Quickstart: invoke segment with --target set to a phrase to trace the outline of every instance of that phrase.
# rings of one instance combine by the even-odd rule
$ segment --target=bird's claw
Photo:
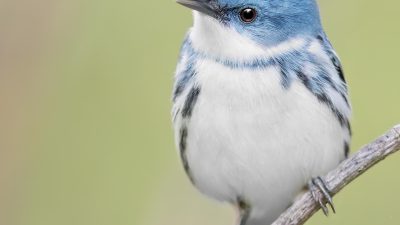
[[[312,196],[316,202],[318,202],[325,215],[328,216],[329,212],[328,208],[325,204],[329,204],[330,208],[332,209],[333,213],[336,213],[332,198],[330,194],[325,181],[320,177],[317,177],[312,179],[309,183],[309,188],[311,192]],[[319,194],[317,188],[322,194],[322,198],[320,194]]]

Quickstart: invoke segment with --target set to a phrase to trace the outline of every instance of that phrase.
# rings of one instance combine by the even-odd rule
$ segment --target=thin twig
[[[323,177],[332,196],[336,194],[348,184],[373,166],[391,154],[394,153],[400,149],[400,126],[399,124],[385,134],[369,144],[365,146],[359,151],[343,162],[336,168]],[[316,203],[309,191],[301,197],[276,220],[272,225],[302,225],[317,212],[320,208],[319,204]]]

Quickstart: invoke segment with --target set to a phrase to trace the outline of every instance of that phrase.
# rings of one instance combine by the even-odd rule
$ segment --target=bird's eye
[[[246,8],[242,10],[241,10],[240,14],[240,18],[243,22],[248,23],[252,23],[255,19],[257,16],[257,11],[255,9],[251,8]]]

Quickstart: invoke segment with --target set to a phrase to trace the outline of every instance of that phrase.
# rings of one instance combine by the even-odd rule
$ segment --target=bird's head
[[[269,47],[276,45],[291,38],[295,38],[302,35],[314,35],[322,29],[320,22],[318,6],[315,0],[177,0],[178,3],[194,10],[195,14],[194,29],[204,37],[201,38],[213,38],[220,39],[220,42],[229,37],[222,37],[228,33],[220,31],[224,30],[230,30],[253,41],[259,45]]]

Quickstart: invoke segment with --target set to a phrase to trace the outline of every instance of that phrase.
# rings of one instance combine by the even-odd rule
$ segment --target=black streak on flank
[[[352,137],[352,130],[349,120],[347,120],[346,127],[348,129],[350,137],[351,135]]]
[[[314,93],[312,88],[310,84],[309,78],[301,71],[298,71],[296,72],[297,76],[307,88],[310,91],[317,97],[319,101],[327,105],[335,115],[340,123],[342,127],[345,127],[350,130],[349,131],[351,134],[351,131],[350,124],[348,120],[335,106],[325,93]]]
[[[197,101],[198,97],[200,93],[200,88],[198,87],[192,87],[192,88],[188,94],[182,110],[182,117],[185,118],[191,117],[193,109]]]
[[[285,64],[284,60],[280,59],[277,59],[276,62],[279,66],[281,75],[281,82],[284,88],[287,89],[288,89],[290,85],[290,81],[289,74],[287,70],[287,66]]]
[[[342,97],[346,103],[349,108],[350,106],[349,102],[346,96],[342,93],[340,93]]]
[[[306,87],[310,90],[311,90],[311,89],[308,78],[307,77],[302,71],[297,71],[296,73],[298,77]]]
[[[335,114],[341,125],[343,127],[349,128],[349,122],[347,118],[336,108],[332,102],[327,96],[327,95],[323,93],[321,94],[316,94],[316,95],[320,102],[322,102],[328,105],[332,112]]]
[[[349,144],[346,140],[344,144],[344,149],[345,157],[348,158],[350,151],[350,149]]]
[[[330,56],[332,63],[334,66],[339,76],[344,83],[346,83],[345,76],[344,78],[344,73],[338,58],[332,54],[330,54]]]
[[[343,70],[339,60],[336,55],[332,52],[330,50],[325,50],[327,54],[328,54],[341,80],[345,83],[347,83],[346,82]],[[320,41],[321,45],[325,47],[325,49],[326,49],[325,41],[323,37],[320,35],[318,35],[317,38]]]
[[[180,131],[179,147],[181,159],[183,164],[183,166],[189,178],[194,184],[193,179],[191,174],[186,152],[187,146],[187,144],[188,130],[186,126],[183,126]]]
[[[187,85],[190,81],[195,76],[197,72],[191,67],[193,67],[192,64],[187,65],[188,68],[186,70],[184,74],[182,74],[180,80],[176,81],[177,82],[173,95],[173,102],[175,102],[178,97],[183,93]]]
[[[318,35],[317,38],[320,42],[323,42],[324,41],[322,36],[320,35]]]
[[[183,91],[185,87],[185,85],[183,84],[178,84],[175,88],[173,95],[173,101],[174,103],[179,96],[180,96]]]

